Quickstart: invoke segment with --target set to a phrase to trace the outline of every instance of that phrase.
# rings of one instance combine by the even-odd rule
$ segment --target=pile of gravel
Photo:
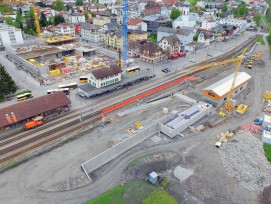
[[[223,165],[226,169],[230,176],[232,176],[238,183],[240,185],[250,190],[257,191],[261,191],[267,186],[271,185],[271,166],[268,162],[264,154],[263,145],[261,141],[254,137],[252,133],[245,131],[239,131],[237,135],[232,140],[225,144],[220,147],[219,152]]]

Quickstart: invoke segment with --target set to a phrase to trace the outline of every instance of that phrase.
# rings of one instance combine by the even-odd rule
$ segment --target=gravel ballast
[[[226,169],[229,175],[235,179],[238,183],[240,185],[252,191],[261,191],[267,186],[271,185],[271,166],[268,162],[265,156],[262,142],[255,137],[253,135],[251,132],[243,131],[243,130],[238,132],[236,136],[232,140],[225,144],[220,147],[219,152],[223,165]]]

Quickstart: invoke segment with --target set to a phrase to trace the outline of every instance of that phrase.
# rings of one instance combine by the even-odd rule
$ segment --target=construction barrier
[[[191,76],[184,76],[186,77],[182,77],[173,81],[160,86],[145,92],[138,95],[134,97],[128,99],[119,103],[114,105],[107,108],[102,111],[103,115],[104,115],[115,110],[125,106],[131,103],[138,101],[138,100],[146,97],[153,94],[163,90],[172,86],[179,83],[190,80],[195,80],[195,77]]]

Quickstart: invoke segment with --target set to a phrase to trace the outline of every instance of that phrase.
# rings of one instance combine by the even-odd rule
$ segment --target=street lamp
[[[152,60],[152,68],[153,76],[155,76],[154,69],[154,60]]]

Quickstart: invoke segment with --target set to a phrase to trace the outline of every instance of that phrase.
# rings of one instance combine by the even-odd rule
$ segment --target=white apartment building
[[[62,24],[57,25],[55,28],[55,32],[58,34],[63,34],[61,35],[68,34],[75,35],[75,29],[73,25],[73,24],[62,23]]]
[[[115,65],[112,65],[108,68],[106,67],[92,70],[89,76],[89,83],[95,87],[98,88],[104,87],[121,81],[121,76],[122,70],[119,66]]]
[[[20,44],[24,43],[21,30],[16,28],[13,26],[1,23],[0,26],[0,46],[3,47],[6,45],[11,45]]]
[[[69,14],[68,19],[70,23],[81,23],[85,22],[85,15],[83,14],[75,13],[71,13],[73,14]]]
[[[81,30],[81,38],[89,42],[100,44],[104,41],[103,40],[102,26],[88,24],[86,23],[82,25]]]
[[[242,32],[246,30],[246,28],[247,28],[251,25],[249,24],[248,24],[246,20],[242,20],[233,18],[227,18],[223,19],[220,19],[219,23],[225,25],[229,25],[238,26],[240,28],[240,32]]]
[[[205,15],[203,20],[200,28],[201,28],[205,30],[211,30],[211,29],[216,27],[216,20],[215,22],[214,16],[208,15],[206,17]]]

